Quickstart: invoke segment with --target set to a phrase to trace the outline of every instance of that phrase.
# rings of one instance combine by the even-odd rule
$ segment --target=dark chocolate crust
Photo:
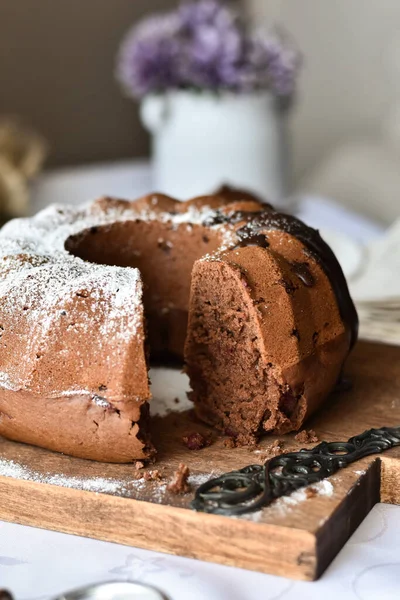
[[[270,210],[254,215],[247,224],[238,230],[237,234],[241,240],[240,245],[256,244],[260,246],[259,239],[260,233],[275,230],[285,232],[299,240],[309,251],[311,256],[320,263],[331,284],[336,296],[341,316],[349,331],[350,337],[350,346],[353,347],[358,337],[358,315],[350,295],[347,283],[341,267],[335,255],[327,243],[323,240],[318,231],[308,226],[294,216]],[[311,281],[309,285],[314,285]]]
[[[257,211],[236,210],[225,212],[217,211],[214,216],[205,221],[205,225],[211,226],[223,223],[234,224],[243,221],[247,223],[236,231],[239,240],[237,245],[243,247],[247,245],[253,245],[266,248],[269,244],[266,233],[273,230],[285,232],[302,242],[309,251],[312,257],[320,263],[330,282],[335,293],[341,315],[350,332],[351,348],[357,340],[359,324],[358,315],[348,289],[348,285],[340,265],[333,251],[320,235],[319,231],[312,228],[294,216],[276,211],[270,204],[260,204]],[[227,186],[222,186],[216,193],[231,201],[253,201],[257,198],[245,191],[236,190]]]

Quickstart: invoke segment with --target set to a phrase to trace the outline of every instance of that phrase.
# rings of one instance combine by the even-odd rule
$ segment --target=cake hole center
[[[194,262],[206,254],[213,252],[220,246],[221,240],[218,233],[204,226],[185,223],[177,225],[155,221],[146,221],[134,220],[90,228],[68,238],[64,246],[71,254],[89,262],[106,265],[139,268],[144,284],[144,304],[147,321],[151,363],[156,364],[182,363],[187,324],[191,274]]]

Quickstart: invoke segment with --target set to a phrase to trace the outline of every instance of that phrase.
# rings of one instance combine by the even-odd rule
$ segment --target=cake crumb
[[[224,441],[224,445],[231,448],[238,447],[256,448],[258,440],[257,436],[251,433],[238,433],[231,428],[227,427],[224,433],[230,438]]]
[[[146,471],[143,476],[146,481],[160,481],[162,477],[161,478],[161,474],[159,470],[155,469],[155,470]]]
[[[178,397],[175,397],[174,399],[174,403],[177,404],[179,404],[180,401]]]
[[[307,499],[314,497],[317,495],[318,495],[318,490],[314,487],[307,487],[305,490],[305,492]]]
[[[319,439],[315,431],[311,429],[309,430],[303,430],[298,433],[295,437],[295,440],[303,444],[308,444],[315,443],[319,441]]]
[[[244,447],[253,448],[257,446],[257,442],[258,442],[257,436],[251,433],[239,433],[238,435],[234,437],[234,439],[236,447]]]
[[[275,440],[273,443],[266,447],[266,452],[271,456],[277,456],[281,454],[282,454],[282,450],[285,443],[281,440]]]
[[[224,440],[224,446],[227,448],[235,448],[236,446],[235,439],[231,437],[229,437]]]
[[[256,450],[254,452],[259,455],[261,460],[263,460],[277,456],[283,453],[284,441],[277,439],[272,443],[262,449]]]
[[[136,461],[134,466],[135,466],[136,471],[137,470],[141,470],[140,469],[144,468],[144,463],[140,461]]]
[[[199,450],[209,446],[211,442],[210,438],[207,438],[198,432],[194,432],[190,434],[183,437],[182,440],[189,450]]]
[[[188,484],[188,480],[190,473],[189,468],[184,463],[180,463],[178,468],[170,482],[167,486],[168,491],[174,494],[184,494],[190,492],[190,485]]]

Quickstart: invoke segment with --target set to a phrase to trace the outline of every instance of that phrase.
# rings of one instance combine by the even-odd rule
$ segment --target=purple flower
[[[183,2],[178,9],[178,12],[181,22],[183,28],[190,31],[195,31],[199,26],[208,25],[212,25],[218,22],[223,22],[231,24],[234,20],[235,16],[232,11],[227,9],[225,6],[214,0],[198,0],[200,1]]]
[[[249,92],[255,90],[268,89],[278,96],[287,97],[293,94],[299,67],[299,54],[280,37],[249,33],[246,24],[237,14],[216,0],[199,0],[184,3],[174,12],[148,18],[131,30],[126,37],[121,46],[117,68],[117,77],[129,95],[140,98],[149,93],[161,92],[171,89],[188,89],[231,90],[237,92]]]
[[[159,92],[169,88],[179,87],[181,83],[179,76],[180,69],[179,64],[181,57],[181,46],[179,38],[180,22],[177,14],[171,13],[148,18],[130,30],[121,44],[117,69],[117,77],[128,95],[139,98],[151,92]]]
[[[258,74],[260,79],[264,78],[264,86],[269,87],[279,96],[290,96],[295,92],[296,78],[301,62],[299,53],[278,35],[267,37],[258,34],[253,37],[250,62],[254,64],[254,72]]]
[[[185,41],[185,61],[183,65],[184,71],[181,76],[187,84],[195,87],[217,89],[222,87],[229,88],[235,83],[237,64],[242,60],[243,32],[236,15],[223,6],[213,0],[203,0],[199,2],[182,5],[179,11],[182,25],[182,37]]]
[[[291,96],[295,91],[297,75],[301,64],[300,54],[280,36],[276,34],[267,36],[257,33],[247,39],[246,49],[245,54],[246,58],[243,62],[239,75],[240,81],[240,88],[248,90],[261,89],[270,89],[276,96],[283,97]]]

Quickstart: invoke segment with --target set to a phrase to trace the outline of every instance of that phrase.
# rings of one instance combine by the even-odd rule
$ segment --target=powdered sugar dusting
[[[144,476],[136,478],[133,476],[131,480],[102,477],[80,477],[73,475],[44,473],[40,473],[15,460],[0,458],[0,476],[7,477],[37,483],[41,483],[90,492],[117,495],[125,497],[137,498],[145,489],[147,498],[152,502],[161,503],[165,501],[167,490],[167,481],[150,484]],[[266,510],[277,516],[284,516],[302,503],[316,496],[332,497],[334,493],[334,487],[328,479],[296,491],[290,495],[279,498],[263,510],[238,516],[237,518],[255,522],[261,521]],[[188,481],[192,493],[198,487],[213,478],[219,477],[220,473],[212,471],[208,473],[194,473],[189,476]]]
[[[284,496],[274,501],[267,507],[263,510],[259,510],[254,512],[238,516],[237,518],[255,522],[261,521],[266,511],[268,511],[274,515],[279,516],[284,516],[290,512],[305,501],[315,496],[324,496],[331,497],[334,493],[334,488],[332,484],[329,480],[326,479],[322,481],[300,489],[287,496]]]
[[[271,509],[276,511],[281,515],[285,515],[286,513],[313,496],[325,496],[329,497],[333,495],[334,491],[333,483],[326,479],[325,480],[300,489],[294,492],[288,496],[284,496],[275,501],[271,506]]]
[[[21,348],[29,359],[34,359],[39,349],[45,348],[49,331],[56,332],[64,326],[74,331],[77,337],[97,334],[97,344],[101,345],[101,339],[112,334],[117,343],[128,343],[137,332],[142,319],[142,286],[139,271],[135,269],[89,264],[65,253],[66,259],[60,260],[58,256],[52,257],[42,257],[42,263],[36,266],[27,256],[3,257],[2,266],[7,269],[0,282],[1,317],[7,317],[7,326],[18,334],[18,327],[21,332],[20,336],[15,338],[15,344],[21,344]],[[0,371],[0,385],[8,389],[17,390],[29,385],[30,378],[34,377],[35,370],[27,359],[21,366],[17,351],[14,357],[10,355],[4,364],[8,370]],[[70,390],[47,390],[48,393],[60,394]],[[0,233],[0,254],[2,249]],[[75,356],[79,359],[79,349]]]
[[[193,474],[189,475],[188,479],[188,483],[195,488],[196,488],[205,483],[211,479],[219,477],[222,474],[215,471],[211,471],[210,473],[201,473]]]
[[[25,248],[43,255],[53,255],[59,252],[63,255],[63,261],[66,256],[71,256],[65,249],[65,242],[69,237],[91,228],[120,222],[133,221],[158,221],[164,223],[170,223],[174,228],[181,224],[202,225],[207,219],[211,219],[217,212],[209,206],[198,207],[191,205],[183,212],[174,213],[152,209],[148,207],[136,209],[133,204],[120,202],[117,207],[104,205],[99,207],[96,203],[81,207],[54,204],[41,211],[32,218],[27,218],[14,219],[6,224],[0,232],[0,240],[6,239],[16,241],[16,251],[21,252],[20,242],[24,244]],[[214,228],[219,228],[222,226],[217,224]],[[224,224],[224,229],[228,226]]]
[[[282,498],[283,502],[289,505],[295,505],[309,498],[308,494],[310,491],[316,495],[321,496],[333,496],[333,486],[331,482],[326,479],[313,485],[300,489],[290,495]]]
[[[17,479],[39,483],[43,483],[80,490],[100,493],[117,494],[122,494],[127,492],[127,483],[123,481],[98,477],[79,478],[75,476],[69,476],[61,474],[41,474],[23,465],[12,460],[0,459],[0,476],[11,477]],[[132,481],[132,483],[136,489],[140,489],[145,484],[144,480]]]
[[[67,488],[96,493],[101,493],[115,495],[130,498],[140,498],[143,492],[146,491],[146,497],[149,501],[160,504],[165,501],[167,492],[167,480],[153,483],[146,481],[144,475],[137,478],[133,476],[131,480],[123,479],[111,478],[92,476],[94,477],[80,477],[73,475],[44,473],[40,473],[15,460],[0,458],[0,476],[37,483],[47,484]],[[201,484],[218,475],[215,471],[209,473],[201,473],[190,475],[188,481],[193,491]]]
[[[45,347],[49,331],[57,331],[64,317],[79,335],[84,336],[95,330],[99,338],[111,336],[118,342],[128,343],[137,333],[142,323],[142,283],[139,269],[125,268],[89,263],[69,253],[65,248],[66,239],[90,228],[116,223],[135,220],[170,222],[173,228],[185,223],[192,226],[202,224],[207,219],[215,215],[216,211],[208,206],[189,205],[184,212],[162,210],[155,196],[153,201],[146,206],[116,200],[100,201],[80,207],[53,204],[29,219],[15,219],[7,223],[0,231],[0,339],[2,317],[6,317],[11,328],[20,326],[24,337],[19,339],[27,356],[34,358],[37,347]],[[0,386],[10,390],[29,388],[32,373],[26,371],[24,365],[3,362],[3,368],[0,372]],[[222,245],[231,243],[233,234],[226,225],[221,232]],[[46,390],[49,394],[74,393],[76,390]],[[77,308],[76,297],[83,298]]]
[[[17,391],[18,389],[18,385],[17,385],[13,382],[11,380],[8,373],[0,371],[0,387],[12,391]]]

